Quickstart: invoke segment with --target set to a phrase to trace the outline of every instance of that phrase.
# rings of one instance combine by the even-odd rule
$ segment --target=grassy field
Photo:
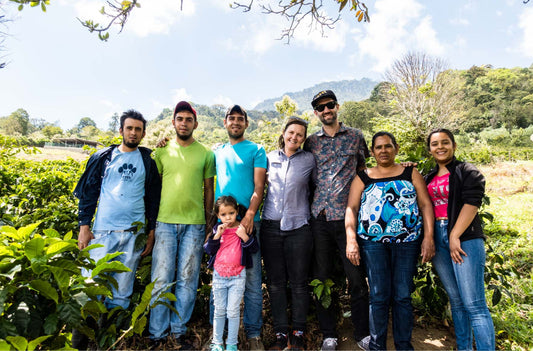
[[[499,349],[514,350],[533,350],[533,247],[531,243],[533,239],[533,161],[511,163],[507,162],[480,167],[487,180],[487,193],[490,198],[490,204],[485,210],[494,215],[494,221],[487,226],[488,244],[497,252],[503,254],[504,262],[501,269],[514,267],[520,275],[506,274],[512,286],[512,299],[505,296],[498,305],[490,307],[495,325]]]

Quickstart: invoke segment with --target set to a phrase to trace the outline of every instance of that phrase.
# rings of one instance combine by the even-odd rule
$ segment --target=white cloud
[[[176,89],[172,90],[172,101],[171,105],[172,105],[180,101],[192,101],[193,99],[191,95],[187,93],[185,88],[179,88],[181,89]]]
[[[376,60],[372,69],[378,72],[384,72],[394,60],[409,51],[422,51],[432,55],[442,54],[444,50],[442,44],[438,41],[436,33],[432,25],[431,16],[423,16],[424,7],[415,0],[383,0],[375,2],[375,12],[372,16],[371,21],[365,26],[366,34],[363,38],[353,37],[359,47],[359,53],[362,57],[366,55]]]
[[[462,17],[462,18],[457,17],[459,18],[454,18],[449,21],[451,25],[458,26],[468,26],[470,25],[470,21],[466,18]]]
[[[519,22],[518,26],[523,30],[523,34],[522,41],[520,44],[520,50],[525,56],[530,58],[533,57],[533,8],[527,7],[522,13],[519,17]]]
[[[233,104],[233,102],[231,98],[225,96],[219,95],[212,100],[213,101],[212,104],[220,104],[226,107],[232,106]]]
[[[294,44],[306,47],[310,47],[317,51],[330,52],[339,52],[344,49],[346,41],[346,35],[349,31],[349,27],[346,21],[338,21],[333,29],[325,28],[323,33],[319,27],[315,26],[310,32],[308,24],[303,23],[298,27],[292,40]]]
[[[192,16],[195,12],[195,6],[193,1],[184,1],[183,5],[183,9],[180,9],[180,2],[173,0],[149,0],[140,2],[141,8],[133,10],[126,25],[129,32],[141,37],[145,37],[151,34],[165,34],[169,32],[171,26],[178,21],[181,16]],[[79,0],[75,2],[69,2],[61,0],[61,4],[68,4],[74,7],[78,15],[82,20],[91,19],[99,23],[104,24],[108,22],[108,18],[105,17],[99,12],[102,7],[102,2],[93,0]]]

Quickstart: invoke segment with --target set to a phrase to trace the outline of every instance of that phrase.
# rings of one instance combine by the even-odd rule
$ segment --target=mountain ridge
[[[318,83],[311,87],[295,92],[288,92],[279,97],[267,99],[253,107],[253,110],[262,111],[270,111],[275,110],[274,103],[281,100],[286,95],[298,103],[298,110],[304,110],[311,109],[311,101],[314,95],[320,91],[328,89],[334,91],[340,104],[346,101],[358,101],[366,99],[369,97],[373,89],[380,82],[365,78],[359,79],[334,81]]]

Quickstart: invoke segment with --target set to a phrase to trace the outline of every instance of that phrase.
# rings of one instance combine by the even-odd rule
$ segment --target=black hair
[[[130,118],[144,122],[143,123],[143,131],[147,130],[146,129],[146,120],[141,113],[133,109],[130,109],[122,114],[120,118],[120,129],[123,129],[125,120],[128,118]]]
[[[247,114],[246,110],[239,105],[234,105],[229,108],[228,109],[225,116],[225,119],[230,115],[235,112],[236,112],[244,116],[246,122],[247,120]]]
[[[374,149],[375,141],[378,137],[384,136],[388,136],[391,140],[393,144],[397,149],[398,147],[398,145],[395,138],[393,134],[385,131],[382,131],[375,133],[372,138],[371,148],[372,150]]]
[[[280,149],[284,149],[285,145],[284,139],[283,135],[290,125],[295,124],[303,126],[305,129],[304,136],[304,140],[307,136],[307,132],[308,122],[298,117],[290,117],[287,122],[283,130],[283,131],[278,140],[278,144],[280,148]]]
[[[456,145],[455,139],[453,134],[449,129],[443,128],[437,128],[439,129],[435,129],[430,132],[427,138],[427,144],[428,150],[430,147],[430,140],[432,135],[438,133],[444,133],[448,135],[448,136],[451,140],[453,145]]]

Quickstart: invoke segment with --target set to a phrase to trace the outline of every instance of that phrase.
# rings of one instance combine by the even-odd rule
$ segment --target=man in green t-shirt
[[[155,241],[152,258],[152,279],[155,283],[152,295],[152,302],[175,281],[175,295],[178,299],[173,304],[179,315],[172,313],[170,309],[162,305],[156,306],[151,312],[149,330],[153,344],[159,344],[168,334],[167,330],[170,326],[170,333],[182,350],[191,349],[192,345],[185,339],[186,325],[190,318],[194,307],[203,249],[203,245],[206,234],[206,223],[209,223],[214,201],[214,185],[215,168],[214,153],[208,148],[193,139],[193,132],[198,126],[196,111],[188,102],[182,101],[175,106],[172,123],[176,131],[176,138],[169,141],[165,147],[157,148],[155,152],[155,159],[159,173],[162,178],[162,188],[160,205],[155,232]]]

